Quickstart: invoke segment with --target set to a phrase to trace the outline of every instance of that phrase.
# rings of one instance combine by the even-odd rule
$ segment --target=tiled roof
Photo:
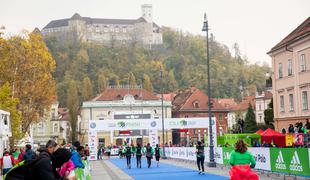
[[[244,111],[248,109],[249,105],[250,104],[251,104],[253,109],[255,110],[255,96],[246,96],[248,97],[244,97],[241,102],[236,105],[237,106],[232,107],[232,110],[240,110]]]
[[[85,24],[121,24],[119,25],[126,24],[133,24],[141,22],[146,22],[146,20],[142,17],[141,17],[137,19],[108,19],[98,18],[82,17],[77,13],[75,13],[71,18],[61,19],[58,20],[54,20],[47,24],[43,29],[50,28],[54,28],[59,27],[68,26],[69,19],[70,20],[77,20],[75,19],[83,20],[87,23]],[[154,23],[152,24],[157,27],[158,27],[158,25]]]
[[[144,89],[135,89],[117,88],[109,88],[105,90],[100,94],[100,95],[93,99],[93,101],[106,101],[119,100],[123,100],[123,99],[125,95],[130,94],[137,100],[159,100],[159,98],[155,95],[148,91]]]
[[[223,98],[221,99],[217,99],[217,100],[221,105],[227,109],[231,109],[238,104],[237,103],[234,99],[235,98]]]
[[[169,93],[167,94],[163,94],[163,99],[166,101],[171,101],[171,103],[176,95],[176,93]],[[161,98],[161,94],[156,94],[156,95],[160,100]]]
[[[207,111],[208,109],[208,96],[202,91],[193,87],[192,88],[184,89],[185,90],[180,90],[175,97],[172,103],[174,112],[175,111]],[[220,104],[216,99],[213,99],[213,106],[212,110],[215,111],[226,111],[227,109]],[[198,107],[195,107],[194,103],[198,103]]]
[[[269,53],[270,53],[288,45],[296,41],[305,37],[306,36],[310,35],[310,17],[307,18],[307,19],[294,30],[281,41],[268,52]]]

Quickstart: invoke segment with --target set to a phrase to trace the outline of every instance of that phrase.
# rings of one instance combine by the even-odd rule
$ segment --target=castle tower
[[[152,5],[150,4],[143,4],[141,7],[142,12],[142,16],[147,22],[151,23],[153,22],[152,13]]]

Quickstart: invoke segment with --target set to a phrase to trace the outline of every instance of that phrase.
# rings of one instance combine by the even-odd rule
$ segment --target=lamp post
[[[163,154],[162,159],[166,159],[165,148],[165,138],[164,134],[165,136],[164,132],[165,134],[164,121],[164,113],[163,98],[163,71],[161,66],[160,70],[161,84],[161,100],[162,116],[162,134],[163,150]]]
[[[204,21],[202,31],[204,31],[206,32],[207,50],[207,65],[208,69],[207,73],[208,77],[208,107],[209,125],[209,129],[210,143],[209,141],[210,147],[209,145],[210,151],[210,161],[208,164],[209,167],[216,167],[216,164],[214,158],[214,146],[213,141],[212,124],[211,107],[211,93],[210,76],[210,65],[209,48],[208,31],[209,30],[207,16],[205,12],[204,17]]]

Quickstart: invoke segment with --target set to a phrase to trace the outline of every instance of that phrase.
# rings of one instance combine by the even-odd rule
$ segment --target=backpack
[[[35,165],[40,159],[38,158],[39,159],[31,160],[26,160],[22,161],[17,164],[6,173],[3,179],[6,180],[26,180],[25,175],[29,174],[29,169]]]

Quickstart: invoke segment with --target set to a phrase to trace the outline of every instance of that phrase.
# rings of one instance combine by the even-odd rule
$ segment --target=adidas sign
[[[289,170],[296,171],[302,172],[303,170],[303,168],[300,161],[297,151],[295,151],[289,167],[291,169]]]
[[[279,154],[277,158],[276,163],[275,165],[276,169],[280,169],[285,170],[286,168],[285,162],[284,161],[283,156],[281,151],[279,151]]]

